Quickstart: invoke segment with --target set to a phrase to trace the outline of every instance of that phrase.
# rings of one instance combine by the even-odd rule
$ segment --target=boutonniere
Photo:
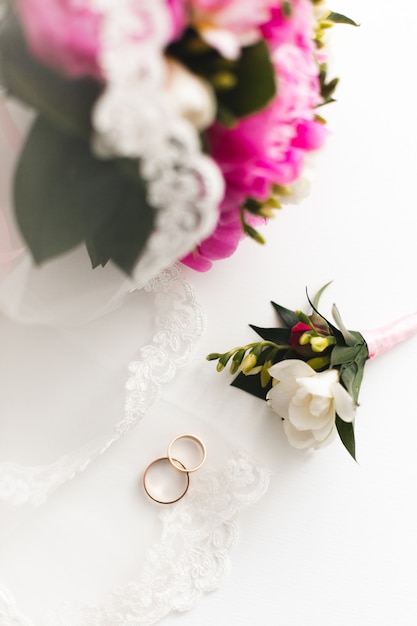
[[[284,430],[290,444],[296,448],[319,448],[329,443],[337,434],[352,457],[356,459],[354,425],[360,389],[366,362],[417,332],[417,314],[411,314],[378,329],[362,332],[347,330],[335,304],[332,308],[333,324],[318,311],[319,300],[328,282],[311,301],[311,312],[307,314],[299,310],[294,311],[272,302],[281,323],[279,327],[265,328],[249,325],[263,340],[231,349],[227,352],[208,354],[207,360],[217,360],[217,370],[222,371],[228,365],[232,374],[237,374],[232,385],[266,400],[272,410],[282,418]]]

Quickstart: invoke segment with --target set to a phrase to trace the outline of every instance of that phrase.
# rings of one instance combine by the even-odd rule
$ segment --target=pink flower
[[[94,3],[87,1],[77,3],[72,0],[16,0],[18,11],[29,48],[33,55],[46,65],[53,67],[72,78],[79,78],[85,76],[91,76],[100,80],[103,76],[99,61],[101,49],[101,28],[103,24],[103,15],[94,9]],[[178,38],[187,25],[187,8],[184,0],[166,0],[166,8],[171,24],[171,31],[167,38],[171,40]]]
[[[299,345],[300,337],[306,332],[311,331],[311,327],[303,322],[299,322],[293,326],[291,330],[291,334],[289,340],[289,344],[295,349],[299,348],[300,344]]]
[[[212,261],[222,259],[232,255],[236,249],[242,236],[242,232],[240,220],[236,220],[228,223],[222,220],[221,213],[219,221],[213,233],[207,239],[197,246],[197,249],[181,259],[181,262],[197,271],[204,272],[208,270],[212,267]]]
[[[34,55],[43,63],[59,70],[71,77],[76,78],[89,75],[100,79],[101,71],[98,63],[99,43],[99,35],[101,16],[87,7],[69,0],[17,0],[17,7],[29,48]]]
[[[259,27],[270,19],[271,8],[276,5],[276,0],[189,0],[190,21],[204,40],[216,49],[224,56],[228,58],[238,58],[241,46],[253,43],[261,38]]]
[[[167,8],[170,15],[172,27],[171,36],[171,40],[175,40],[179,38],[186,27],[188,19],[187,13],[187,9],[185,0],[167,0]]]
[[[242,236],[239,211],[246,198],[251,197],[263,202],[270,197],[272,184],[290,185],[298,179],[303,171],[305,154],[321,147],[327,135],[327,131],[323,124],[314,119],[316,106],[320,101],[319,69],[315,57],[315,45],[312,39],[314,24],[312,6],[310,0],[293,0],[291,17],[285,17],[281,8],[272,9],[271,18],[261,29],[270,46],[278,84],[278,93],[273,102],[262,111],[240,120],[234,128],[227,128],[215,123],[209,130],[208,135],[211,155],[220,167],[226,183],[226,195],[221,205],[218,224],[213,234],[198,246],[191,258],[187,257],[186,263],[197,269],[203,266],[208,269],[214,260],[230,256],[236,248]],[[200,256],[206,257],[203,262]]]

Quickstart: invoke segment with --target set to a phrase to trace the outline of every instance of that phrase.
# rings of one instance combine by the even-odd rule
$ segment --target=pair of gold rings
[[[143,477],[143,486],[146,493],[151,499],[160,504],[171,504],[180,500],[188,492],[190,481],[190,474],[201,468],[206,458],[206,449],[204,444],[200,438],[192,434],[180,434],[172,439],[168,446],[167,455],[156,459],[149,464],[146,468]],[[166,477],[162,469],[165,465],[176,471],[171,474],[170,481],[166,482]],[[181,455],[182,461],[176,458]],[[187,462],[183,462],[184,456]]]

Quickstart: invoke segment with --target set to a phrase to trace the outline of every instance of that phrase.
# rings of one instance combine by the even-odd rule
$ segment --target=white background
[[[336,102],[322,110],[332,134],[317,159],[312,194],[298,206],[284,208],[264,231],[266,247],[245,240],[232,258],[218,264],[205,276],[186,271],[207,314],[207,331],[198,344],[192,360],[164,390],[163,397],[134,431],[38,509],[1,510],[3,529],[0,545],[0,578],[12,588],[21,609],[39,626],[46,606],[67,598],[99,602],[106,591],[124,583],[134,564],[138,568],[148,546],[158,537],[157,511],[136,487],[145,465],[164,450],[171,437],[183,431],[195,432],[206,440],[209,468],[218,469],[235,449],[244,448],[272,473],[269,491],[258,504],[241,514],[239,542],[233,551],[230,569],[220,589],[204,597],[189,613],[167,617],[166,625],[313,626],[413,626],[417,619],[417,601],[415,592],[417,552],[415,495],[417,420],[415,385],[415,360],[417,337],[366,365],[356,425],[358,463],[354,463],[338,441],[325,449],[308,454],[289,448],[279,421],[261,401],[229,386],[229,374],[218,374],[204,356],[211,351],[223,351],[255,338],[248,323],[264,326],[274,323],[270,299],[292,308],[306,308],[305,287],[313,294],[323,283],[334,280],[323,297],[321,310],[328,314],[335,301],[347,326],[358,331],[375,327],[417,309],[415,270],[417,266],[415,185],[417,169],[417,131],[414,68],[417,50],[417,9],[413,3],[396,5],[386,0],[336,1],[330,6],[360,22],[360,29],[341,25],[332,30],[331,71],[341,78]],[[73,439],[90,436],[110,405],[116,413],[122,405],[124,367],[144,341],[140,331],[136,337],[134,310],[121,311],[86,330],[65,335],[65,347],[42,351],[42,341],[63,341],[53,330],[20,330],[20,344],[6,341],[10,328],[4,319],[0,330],[7,349],[1,356],[4,372],[14,354],[16,397],[21,389],[19,409],[11,397],[0,419],[10,424],[10,415],[20,414],[19,432],[29,432],[35,447],[13,452],[31,463],[48,462],[48,445],[42,445],[42,431],[29,415],[48,421],[74,411]],[[61,394],[57,397],[44,372],[51,372],[51,358]],[[28,359],[23,380],[18,380],[19,364],[16,354]],[[50,446],[68,444],[54,427]],[[88,381],[75,375],[78,366],[89,373]]]

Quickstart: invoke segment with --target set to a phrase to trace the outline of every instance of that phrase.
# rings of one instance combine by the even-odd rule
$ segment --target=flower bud
[[[325,356],[316,357],[312,358],[307,361],[307,363],[310,367],[316,371],[319,371],[329,367],[330,361],[330,356],[328,355],[323,355]]]
[[[233,72],[223,70],[213,74],[210,78],[211,83],[215,89],[220,90],[227,90],[232,88],[236,86],[238,80],[236,74],[232,73]]]
[[[260,207],[257,214],[262,217],[266,219],[271,219],[275,217],[274,209],[269,206],[266,204]]]
[[[272,361],[266,361],[263,366],[261,370],[260,378],[261,382],[261,385],[264,389],[268,385],[271,379],[271,377],[268,370],[273,365]]]
[[[301,345],[306,345],[312,342],[313,333],[310,331],[306,331],[308,332],[304,332],[299,338],[299,342],[297,342]]]
[[[315,336],[317,337],[312,337],[310,342],[312,350],[315,352],[322,352],[328,348],[335,341],[333,336],[321,337],[323,336]]]
[[[245,349],[241,349],[236,352],[233,357],[230,367],[230,372],[231,374],[235,374],[238,370],[240,366],[242,360],[245,354]]]
[[[255,367],[257,363],[257,359],[256,355],[252,352],[250,352],[250,353],[246,355],[241,364],[241,371],[245,374],[246,374]]]
[[[263,245],[265,244],[265,240],[263,236],[254,228],[248,224],[244,224],[244,232],[258,243]]]
[[[245,375],[249,376],[254,375],[261,373],[263,366],[259,365],[251,369],[247,372],[245,372]]]

